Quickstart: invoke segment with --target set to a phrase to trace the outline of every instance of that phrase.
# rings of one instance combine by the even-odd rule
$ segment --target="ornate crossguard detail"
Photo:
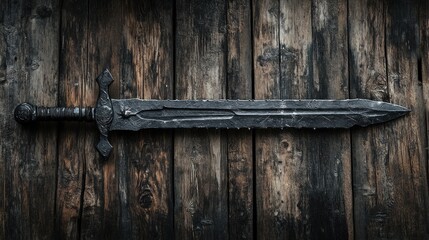
[[[104,159],[108,158],[113,148],[108,139],[108,131],[121,130],[130,130],[135,131],[148,128],[315,128],[348,128],[354,126],[360,126],[364,127],[373,124],[388,121],[407,114],[410,110],[401,106],[384,102],[361,99],[329,100],[311,99],[299,100],[167,100],[117,99],[110,99],[108,89],[113,80],[111,73],[106,69],[96,78],[100,89],[98,99],[95,108],[89,108],[40,107],[27,103],[23,103],[17,106],[14,113],[16,121],[24,124],[44,120],[65,120],[96,121],[100,134],[100,139],[96,147]]]

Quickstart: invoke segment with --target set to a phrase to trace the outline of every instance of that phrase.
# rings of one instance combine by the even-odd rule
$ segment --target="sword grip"
[[[35,122],[40,121],[63,120],[86,121],[90,121],[94,120],[94,109],[89,107],[87,108],[82,108],[74,107],[70,108],[62,107],[48,107],[36,106],[29,103],[22,103],[15,108],[14,113],[14,117],[16,121],[22,124],[32,123]]]

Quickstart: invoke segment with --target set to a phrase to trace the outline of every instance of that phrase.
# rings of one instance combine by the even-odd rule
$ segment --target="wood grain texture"
[[[427,145],[429,110],[429,4],[424,0],[367,0],[357,1],[335,0],[299,0],[131,1],[98,1],[0,0],[0,135],[3,140],[0,146],[0,239],[255,239],[429,239],[429,213]],[[224,99],[317,98],[324,99],[365,98],[395,103],[411,108],[413,112],[405,118],[367,128],[353,128],[351,137],[347,130],[182,130],[145,130],[141,132],[116,132],[110,137],[115,149],[109,161],[101,162],[94,146],[98,140],[98,133],[93,123],[44,123],[28,126],[17,125],[12,116],[14,106],[24,101],[47,106],[94,106],[99,92],[94,78],[108,66],[115,80],[111,88],[112,98],[179,99]]]
[[[56,204],[55,229],[57,236],[63,239],[76,239],[80,237],[80,231],[82,207],[82,199],[85,169],[84,157],[84,140],[85,130],[83,124],[71,123],[59,123],[59,127],[58,154],[57,191]],[[84,2],[65,0],[62,4],[61,14],[60,51],[60,73],[58,81],[59,90],[58,105],[65,106],[81,106],[83,88],[82,81],[87,78],[87,57],[88,19],[88,5]]]
[[[357,200],[355,206],[355,212],[360,213],[357,218],[364,218],[357,221],[360,236],[370,239],[422,239],[427,238],[428,221],[427,212],[421,209],[428,209],[427,190],[427,162],[425,149],[426,145],[424,121],[424,109],[421,83],[418,78],[418,61],[417,57],[419,36],[417,26],[417,16],[418,7],[415,1],[386,1],[384,5],[385,13],[385,40],[387,96],[388,101],[410,107],[413,111],[407,117],[386,125],[377,136],[362,136],[364,140],[375,137],[363,151],[368,150],[366,155],[361,154],[354,164],[361,173],[356,173]],[[367,214],[363,215],[364,210]]]
[[[280,75],[279,56],[279,5],[278,1],[270,0],[265,0],[261,1],[252,1],[253,29],[253,55],[254,77],[254,95],[255,99],[280,99],[279,82]]]
[[[82,211],[80,231],[81,238],[96,239],[116,239],[120,236],[117,222],[119,218],[119,203],[118,182],[115,161],[103,161],[95,150],[95,146],[99,139],[99,132],[88,123],[85,133],[82,137],[85,144],[81,150],[84,155],[84,183],[82,197]],[[111,85],[111,97],[117,97],[117,91],[120,81],[118,68],[120,63],[120,46],[118,43],[120,39],[123,26],[120,16],[121,12],[121,4],[118,2],[88,1],[88,16],[87,55],[87,76],[80,83],[84,89],[82,93],[82,106],[95,106],[99,93],[99,88],[95,79],[106,67],[111,71],[114,81]],[[112,154],[114,160],[117,153]],[[112,142],[116,141],[113,137]]]
[[[253,172],[254,168],[253,155],[253,131],[246,130],[230,130],[227,134],[228,143],[227,147],[228,161],[228,211],[229,215],[228,219],[229,239],[253,239],[254,235],[254,191]],[[252,73],[252,31],[251,18],[252,12],[250,0],[228,0],[227,6],[227,99],[252,99],[253,86]]]
[[[252,1],[253,13],[253,56],[254,78],[254,95],[255,99],[259,99],[280,98],[279,84],[280,82],[280,55],[279,43],[280,39],[279,34],[279,1],[265,0],[263,1]],[[284,201],[275,196],[280,194],[280,189],[283,184],[276,176],[276,171],[272,173],[272,166],[276,167],[276,163],[281,162],[275,153],[279,151],[276,141],[280,134],[273,130],[269,131],[256,130],[254,143],[255,153],[255,176],[256,186],[255,190],[256,198],[256,238],[279,239],[285,238],[283,228],[284,224],[282,222],[276,223],[279,212],[272,209],[277,209]]]
[[[423,90],[424,105],[424,109],[426,120],[426,142],[429,138],[429,2],[427,1],[421,0],[419,6],[419,15],[420,37],[420,58],[418,62],[418,77],[422,84]],[[427,165],[426,174],[429,174],[429,170]],[[428,149],[425,149],[426,153],[429,151]]]
[[[6,215],[5,202],[6,202],[5,195],[5,168],[6,168],[4,156],[3,144],[0,145],[0,196],[4,197],[0,197],[0,237],[4,239],[6,238],[5,231],[5,219]],[[7,68],[6,61],[6,48],[7,50],[6,38],[4,37],[5,25],[5,12],[6,6],[0,13],[0,84],[3,85],[6,80],[6,72]],[[0,100],[0,109],[6,109],[8,106],[4,99],[6,99],[3,86],[0,86],[0,95],[2,100]],[[0,114],[0,136],[4,136],[6,134],[4,130],[5,128],[5,118],[3,114]],[[0,0],[0,5],[5,6],[6,2],[5,0]]]
[[[121,228],[121,236],[128,239],[172,239],[174,235],[173,200],[172,185],[172,146],[173,142],[172,131],[166,130],[154,130],[137,133],[117,134],[122,143],[119,151],[117,164],[119,179],[121,214],[120,222]],[[173,49],[173,2],[169,0],[155,1],[140,2],[132,1],[126,1],[123,8],[124,25],[121,43],[120,98],[129,98],[136,97],[150,99],[173,99],[173,86],[174,73],[173,62],[174,58]]]
[[[389,140],[389,157],[393,157],[389,161],[388,172],[392,174],[395,206],[402,206],[398,208],[393,208],[391,213],[394,217],[387,220],[389,227],[387,231],[397,238],[427,238],[429,223],[428,212],[420,209],[428,209],[427,162],[427,142],[425,138],[424,115],[424,106],[421,82],[418,78],[418,61],[417,56],[419,49],[418,18],[418,1],[398,1],[390,1],[387,7],[386,32],[387,65],[388,73],[388,81],[390,101],[396,103],[411,107],[412,111],[409,117],[395,122],[394,127],[390,129],[392,136]]]
[[[356,239],[380,239],[386,237],[385,223],[384,219],[393,200],[392,195],[387,194],[393,186],[390,178],[386,173],[386,162],[389,157],[389,148],[388,141],[392,136],[387,135],[391,124],[384,124],[364,129],[355,129],[352,134],[353,178],[355,234]],[[354,1],[349,4],[349,34],[350,90],[351,98],[367,98],[385,101],[390,101],[387,79],[387,65],[385,47],[386,1]]]
[[[55,174],[57,153],[56,148],[56,128],[42,124],[24,127],[15,122],[13,116],[13,110],[18,103],[25,100],[40,104],[55,105],[57,96],[58,60],[58,4],[54,1],[2,1],[0,13],[0,32],[1,36],[0,45],[0,132],[2,139],[0,146],[0,166],[1,184],[0,191],[2,195],[0,220],[1,224],[1,239],[20,239],[53,238],[55,230],[44,226],[52,226],[54,222],[55,200]],[[53,98],[46,98],[46,94],[50,94]]]
[[[175,238],[180,239],[228,239],[227,181],[226,177],[227,169],[227,162],[226,141],[221,137],[222,133],[218,130],[186,130],[175,132],[174,149],[174,180],[175,202]],[[213,99],[224,98],[226,94],[226,36],[226,2],[222,0],[214,1],[176,1],[176,10],[176,95],[177,99]]]
[[[310,210],[313,214],[313,219],[309,221],[314,224],[313,234],[328,239],[354,239],[352,180],[350,131],[330,131],[323,132],[318,136],[309,136],[310,141],[308,145],[310,149],[315,145],[319,145],[319,150],[309,150],[309,159],[312,159],[312,164],[309,168],[312,189],[309,194],[309,202]],[[347,8],[348,1],[342,0],[331,0],[323,1],[315,0],[313,4],[312,14],[313,44],[313,95],[309,94],[309,98],[343,99],[349,97],[348,63]]]
[[[350,61],[351,91],[353,97],[364,97],[399,103],[412,108],[411,115],[401,120],[368,129],[357,130],[353,134],[353,165],[355,226],[357,239],[422,239],[427,238],[427,211],[422,211],[418,209],[427,209],[427,189],[426,154],[423,149],[426,145],[424,135],[425,127],[421,124],[424,118],[421,84],[418,78],[417,44],[418,40],[418,31],[415,26],[417,22],[415,2],[365,1],[348,6],[350,10]],[[369,37],[375,35],[379,36],[377,38]]]
[[[258,237],[277,239],[302,239],[317,236],[324,239],[341,239],[353,237],[350,152],[348,131],[329,131],[289,130],[287,131],[258,131],[256,136],[257,186],[256,190],[258,207]],[[275,1],[259,6],[255,5],[255,31],[262,30],[262,34],[254,38],[255,94],[255,98],[346,98],[348,89],[347,80],[347,57],[346,2],[329,1],[325,2],[313,1],[281,1],[279,7]],[[269,50],[259,50],[258,46],[269,46]],[[277,16],[278,23],[271,16]],[[277,37],[278,43],[272,42]],[[262,12],[265,17],[257,15]],[[258,19],[263,22],[258,24]],[[330,66],[336,65],[335,69]]]

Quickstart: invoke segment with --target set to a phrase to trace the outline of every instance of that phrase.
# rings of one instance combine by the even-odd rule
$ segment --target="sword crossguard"
[[[25,102],[18,105],[14,111],[14,117],[16,121],[22,124],[30,124],[39,121],[65,120],[84,121],[96,121],[100,134],[100,140],[96,147],[103,159],[107,159],[109,156],[113,148],[108,139],[108,133],[113,117],[113,110],[111,100],[108,93],[110,84],[113,82],[113,78],[109,71],[106,69],[96,78],[99,85],[99,95],[96,106],[95,108],[89,107],[85,108],[75,107],[46,107],[38,106]]]
[[[109,94],[109,85],[113,82],[113,78],[110,72],[106,69],[97,77],[97,81],[99,85],[99,95],[94,113],[95,115],[95,120],[100,133],[100,138],[99,142],[96,147],[99,152],[104,160],[108,159],[113,148],[108,139],[108,134],[110,126],[112,122],[113,116],[113,109],[111,100]]]

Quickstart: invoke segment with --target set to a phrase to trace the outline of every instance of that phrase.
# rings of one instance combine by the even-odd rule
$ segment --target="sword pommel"
[[[23,124],[33,122],[37,116],[37,112],[35,106],[31,105],[33,104],[26,103],[22,103],[15,108],[14,112],[14,116],[16,121]]]

